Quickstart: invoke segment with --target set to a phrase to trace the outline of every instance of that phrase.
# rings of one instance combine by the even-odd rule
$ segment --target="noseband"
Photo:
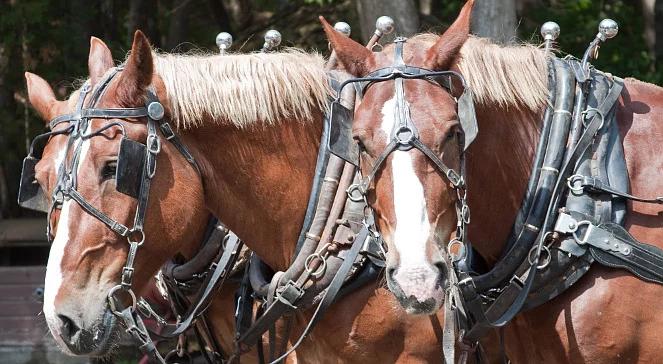
[[[368,175],[360,179],[360,183],[351,185],[347,193],[353,201],[364,200],[371,183],[389,155],[395,151],[408,151],[412,149],[417,149],[427,157],[446,178],[456,191],[458,196],[456,209],[457,217],[457,227],[456,236],[449,244],[459,243],[462,247],[466,234],[466,226],[470,221],[469,207],[467,203],[467,197],[465,173],[465,156],[464,152],[476,137],[478,130],[471,92],[462,75],[453,71],[435,71],[406,65],[403,59],[403,48],[407,38],[399,37],[395,39],[394,64],[389,67],[376,70],[365,77],[349,79],[342,83],[335,103],[340,103],[341,94],[344,87],[349,84],[354,84],[361,96],[373,84],[390,80],[395,80],[395,88],[396,108],[394,118],[395,122],[390,136],[391,140],[385,148],[378,156],[372,166]],[[462,131],[458,134],[460,149],[459,172],[445,164],[437,154],[421,141],[418,131],[412,120],[408,104],[405,99],[404,80],[409,79],[425,80],[438,85],[452,93],[452,81],[454,77],[461,81],[464,91],[461,97],[457,100],[459,117]],[[454,260],[459,259],[463,254],[459,254]],[[361,168],[357,169],[361,174]]]

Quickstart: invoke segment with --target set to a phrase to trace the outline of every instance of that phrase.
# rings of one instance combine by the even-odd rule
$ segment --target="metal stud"
[[[261,51],[262,52],[270,52],[280,45],[282,38],[281,33],[276,30],[271,29],[267,31],[264,38],[265,40],[263,47]]]
[[[216,37],[216,44],[218,47],[221,54],[225,54],[227,50],[231,47],[233,40],[233,39],[232,35],[226,32],[220,32]]]
[[[148,105],[147,109],[148,115],[152,120],[160,120],[164,117],[165,111],[163,105],[159,102],[152,102]]]
[[[349,24],[345,22],[338,22],[334,25],[334,29],[344,35],[349,37],[351,34],[351,28]]]
[[[541,34],[543,37],[545,41],[554,41],[559,37],[560,33],[561,30],[559,25],[555,22],[550,21],[545,23],[541,26]]]
[[[605,19],[600,22],[599,27],[599,33],[598,38],[600,36],[602,41],[606,41],[608,39],[614,38],[618,34],[619,30],[619,26],[617,22],[611,19]]]
[[[394,21],[391,17],[387,16],[382,16],[377,19],[376,23],[376,27],[375,34],[379,36],[392,33],[394,30]]]

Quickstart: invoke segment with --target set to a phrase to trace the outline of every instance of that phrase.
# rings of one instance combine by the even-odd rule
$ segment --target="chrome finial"
[[[617,22],[611,19],[605,19],[600,22],[599,27],[599,31],[595,38],[590,44],[587,49],[582,59],[582,64],[584,69],[587,70],[589,69],[589,63],[590,59],[597,59],[599,50],[602,42],[615,37],[618,33],[619,27]]]
[[[349,37],[351,34],[351,28],[349,24],[345,22],[338,22],[334,25],[334,29],[344,35]]]
[[[550,21],[545,23],[541,26],[541,34],[543,37],[545,41],[554,41],[559,37],[560,33],[560,25],[555,22]]]
[[[390,17],[386,16],[382,16],[377,19],[376,23],[376,27],[375,34],[379,36],[380,37],[386,34],[391,34],[394,30],[394,20]]]
[[[263,47],[261,51],[264,52],[270,52],[280,45],[282,38],[281,33],[276,30],[272,29],[267,31],[264,37],[265,41]]]
[[[218,47],[221,54],[224,54],[231,47],[233,40],[232,35],[226,32],[220,32],[216,37],[216,44]]]
[[[619,26],[617,22],[611,19],[605,19],[600,22],[599,27],[599,34],[596,36],[601,38],[601,41],[605,41],[608,39],[614,38],[618,33],[619,29]]]

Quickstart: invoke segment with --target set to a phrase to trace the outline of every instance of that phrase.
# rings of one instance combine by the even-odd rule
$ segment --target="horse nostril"
[[[446,272],[448,268],[448,267],[447,263],[443,261],[439,261],[433,264],[439,270],[440,274],[445,274],[446,276]]]
[[[449,267],[447,263],[443,261],[439,261],[439,262],[434,263],[434,265],[438,270],[438,282],[443,286],[444,286],[448,283],[446,282],[448,275],[448,267]]]
[[[61,321],[61,325],[62,329],[61,336],[69,342],[79,331],[80,333],[80,328],[75,324],[73,320],[68,317],[64,315],[58,315],[59,320]]]

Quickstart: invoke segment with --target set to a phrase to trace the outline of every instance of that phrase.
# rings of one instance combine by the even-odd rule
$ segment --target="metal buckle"
[[[147,147],[149,152],[153,154],[157,154],[160,153],[161,149],[161,145],[160,140],[157,135],[149,135],[147,139]]]
[[[169,123],[165,122],[164,122],[160,124],[160,129],[166,140],[170,140],[175,137],[175,134],[172,128]]]
[[[279,300],[283,302],[296,309],[295,302],[305,294],[304,290],[296,286],[296,283],[290,279],[286,284],[276,295]]]

